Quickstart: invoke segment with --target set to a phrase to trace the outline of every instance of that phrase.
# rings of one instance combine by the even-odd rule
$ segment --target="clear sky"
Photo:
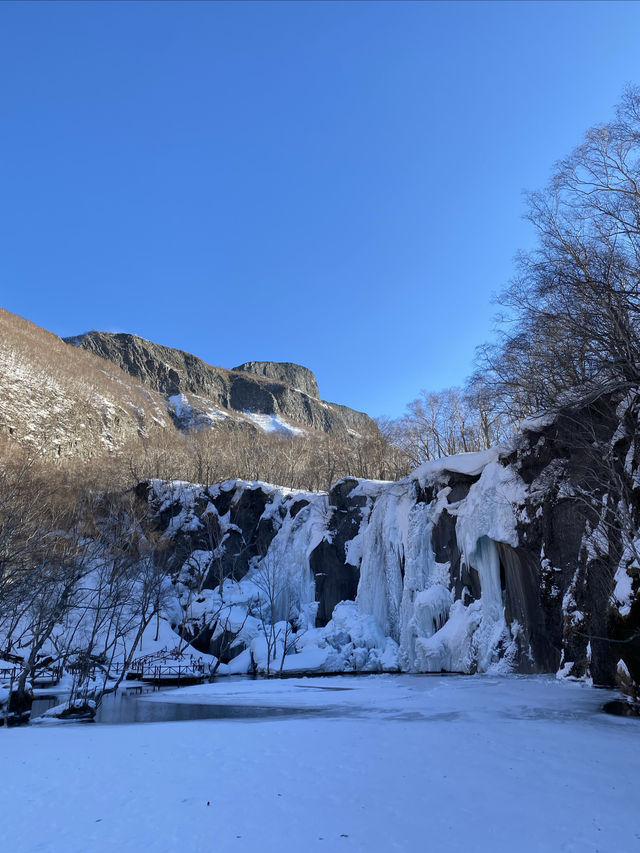
[[[315,370],[323,397],[377,414],[397,415],[420,391],[462,383],[472,369],[474,348],[491,334],[491,295],[510,278],[514,253],[531,240],[520,191],[544,185],[554,161],[569,152],[589,125],[609,118],[626,82],[640,82],[640,3],[624,3],[184,2],[2,2],[0,10],[0,304],[63,336],[96,329],[130,332],[195,353],[212,363],[230,367],[247,360],[297,361]]]

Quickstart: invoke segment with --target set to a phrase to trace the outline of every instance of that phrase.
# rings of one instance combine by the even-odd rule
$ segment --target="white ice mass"
[[[252,558],[245,578],[237,585],[225,583],[221,594],[226,606],[244,607],[249,615],[240,638],[251,653],[232,663],[232,672],[249,665],[264,667],[265,652],[255,620],[255,602],[261,598],[259,579],[266,567],[277,567],[280,586],[294,602],[301,636],[287,652],[286,669],[304,670],[304,659],[313,660],[311,669],[434,672],[444,670],[464,673],[508,670],[511,635],[504,616],[504,603],[496,543],[517,544],[516,525],[526,488],[514,470],[497,463],[497,450],[462,455],[421,467],[410,477],[397,483],[359,481],[349,493],[349,499],[361,502],[357,531],[345,544],[345,561],[358,576],[356,599],[336,606],[329,624],[315,628],[317,567],[315,574],[309,558],[321,542],[333,543],[337,532],[331,527],[334,513],[328,494],[297,493],[262,484],[233,481],[215,488],[233,493],[231,507],[254,489],[264,491],[270,500],[261,517],[277,529],[264,556]],[[456,521],[455,536],[465,564],[478,573],[480,592],[473,601],[469,592],[456,601],[452,587],[450,562],[437,562],[432,545],[432,530],[445,510]],[[180,496],[181,512],[170,521],[170,534],[197,529],[199,522],[190,509],[202,491],[200,487],[153,482],[153,498],[162,511]],[[439,479],[446,470],[479,477],[462,499],[449,503],[450,487],[437,488]],[[416,500],[416,489],[430,488],[436,496],[430,500]],[[300,498],[305,504],[293,517],[286,508]],[[229,526],[229,512],[219,518],[222,536]],[[207,512],[218,513],[212,502]]]

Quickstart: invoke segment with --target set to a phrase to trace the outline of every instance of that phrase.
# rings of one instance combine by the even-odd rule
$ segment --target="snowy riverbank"
[[[631,853],[640,849],[640,827],[634,793],[640,787],[640,768],[635,759],[640,741],[639,722],[607,716],[599,709],[612,694],[546,678],[383,676],[227,682],[198,686],[140,701],[184,701],[265,708],[265,718],[122,725],[47,725],[0,731],[0,760],[6,772],[0,826],[0,848],[19,853],[67,853],[144,850],[159,853],[185,849],[193,853],[280,853],[284,850],[373,853],[440,851]],[[269,719],[268,707],[306,708],[309,713]]]

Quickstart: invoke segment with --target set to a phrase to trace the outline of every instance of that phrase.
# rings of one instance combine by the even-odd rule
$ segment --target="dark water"
[[[304,716],[324,716],[328,709],[306,708],[278,708],[263,706],[220,705],[153,701],[144,701],[143,695],[162,693],[162,689],[147,687],[136,687],[123,689],[104,697],[95,717],[95,722],[109,724],[183,721],[209,719],[243,719],[247,720],[282,719]],[[49,696],[34,698],[30,720],[34,720],[50,708],[62,703],[67,697],[63,695]]]
[[[607,713],[617,716],[630,717],[640,719],[640,705],[636,704],[632,704],[626,701],[615,700],[607,703],[603,706],[603,710]]]

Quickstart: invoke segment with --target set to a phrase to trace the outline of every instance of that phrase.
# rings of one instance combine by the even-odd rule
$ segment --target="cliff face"
[[[126,457],[144,466],[154,465],[153,458],[168,460],[171,474],[184,477],[203,476],[189,433],[200,432],[197,445],[213,458],[219,445],[224,463],[218,474],[240,473],[231,461],[234,453],[231,436],[248,445],[263,432],[293,438],[325,432],[351,448],[359,444],[359,436],[375,435],[378,427],[366,414],[319,400],[314,374],[305,368],[291,363],[251,362],[232,371],[210,366],[186,352],[159,346],[131,335],[93,333],[68,342],[18,316],[0,309],[0,458],[10,458],[17,448],[36,456],[81,464],[105,455],[114,458],[114,472]],[[271,442],[275,446],[287,452],[285,444]]]
[[[235,372],[245,372],[287,385],[295,390],[299,390],[311,397],[319,399],[320,393],[315,376],[311,370],[300,365],[288,362],[253,362],[247,362],[232,369]]]
[[[608,398],[571,415],[528,424],[512,447],[454,457],[427,464],[397,484],[343,479],[327,494],[297,493],[262,484],[233,481],[209,488],[157,482],[142,484],[139,491],[153,507],[159,527],[174,540],[174,571],[181,577],[194,558],[209,566],[197,620],[212,618],[210,637],[220,634],[220,578],[232,578],[233,608],[250,612],[261,570],[275,566],[288,597],[296,600],[298,624],[305,624],[299,668],[310,658],[319,669],[401,669],[409,671],[488,671],[553,672],[572,677],[587,677],[599,684],[612,684],[620,660],[636,680],[640,679],[640,577],[634,541],[640,518],[638,495],[640,456],[636,444],[639,401]],[[248,621],[237,634],[235,653],[256,643]],[[597,459],[603,459],[610,448],[616,468],[606,482]],[[626,532],[617,505],[624,498],[630,528]],[[208,612],[208,596],[217,602]]]
[[[195,394],[214,406],[228,410],[281,416],[298,424],[329,433],[365,432],[375,427],[369,415],[345,407],[321,401],[315,377],[309,369],[291,363],[249,362],[231,370],[213,366],[188,353],[156,344],[133,335],[92,331],[82,335],[64,339],[68,343],[87,350],[113,363],[150,388],[169,397],[184,393]]]

